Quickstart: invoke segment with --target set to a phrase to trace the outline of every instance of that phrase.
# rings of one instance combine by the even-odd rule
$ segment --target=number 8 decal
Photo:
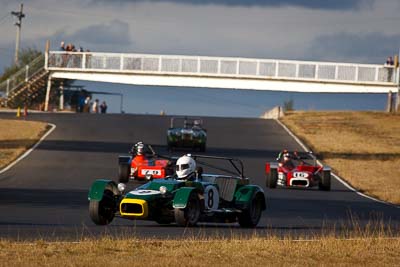
[[[214,186],[211,185],[207,186],[204,192],[204,198],[205,208],[207,209],[214,210],[218,209],[219,201],[219,194],[217,188]]]

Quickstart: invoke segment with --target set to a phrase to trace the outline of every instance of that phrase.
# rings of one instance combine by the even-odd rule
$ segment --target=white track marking
[[[350,190],[356,193],[361,196],[377,202],[391,206],[396,208],[400,208],[400,206],[395,205],[391,203],[380,200],[370,196],[364,194],[360,192],[354,188],[337,175],[333,173],[330,174],[346,187]],[[287,132],[303,149],[306,152],[310,151],[310,150],[298,137],[285,126],[282,122],[277,119],[275,119]],[[322,166],[324,164],[318,160],[317,159],[317,163]]]
[[[51,126],[51,129],[46,132],[39,140],[35,145],[28,150],[14,161],[7,166],[1,170],[0,169],[0,174],[4,173],[15,165],[20,161],[29,155],[51,132],[53,132],[56,127],[56,125],[54,124],[48,123],[49,126]]]

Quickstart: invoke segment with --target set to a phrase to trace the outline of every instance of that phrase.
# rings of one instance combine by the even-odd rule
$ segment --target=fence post
[[[49,107],[50,92],[51,88],[52,78],[50,73],[48,79],[47,84],[47,88],[46,93],[45,104],[44,111],[48,111]]]
[[[25,82],[27,82],[29,78],[29,65],[26,65],[25,70]]]
[[[60,83],[60,88],[59,86],[60,92],[59,107],[59,108],[61,111],[64,110],[64,89],[63,80],[61,80]]]
[[[393,107],[393,103],[392,99],[393,99],[392,95],[392,91],[389,91],[388,94],[387,99],[387,103],[386,112],[390,113],[391,112],[392,112]]]
[[[396,82],[397,84],[397,88],[396,101],[394,110],[395,112],[399,112],[400,106],[400,68],[398,64],[396,64],[396,71],[397,75],[396,79],[397,78]]]
[[[50,45],[50,41],[48,40],[46,41],[45,52],[45,62],[44,67],[47,71],[48,67],[48,61],[49,55]]]
[[[10,85],[10,79],[7,79],[7,83],[6,94],[7,99],[9,95],[9,91],[10,87],[9,89]]]

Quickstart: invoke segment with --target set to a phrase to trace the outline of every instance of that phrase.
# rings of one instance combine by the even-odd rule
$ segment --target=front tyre
[[[253,228],[256,227],[261,217],[264,203],[263,204],[263,199],[260,195],[256,195],[258,196],[254,197],[248,209],[242,211],[242,213],[238,215],[238,220],[241,227],[249,228]]]
[[[331,187],[331,172],[327,170],[323,171],[323,172],[321,176],[321,179],[319,183],[319,190],[328,191],[330,191]]]
[[[89,213],[90,217],[95,224],[100,225],[106,225],[112,222],[113,219],[115,214],[115,200],[113,192],[110,190],[106,189],[103,194],[103,198],[99,201],[94,200],[90,200],[89,207]]]
[[[130,174],[130,165],[125,163],[120,163],[119,165],[118,178],[119,176],[118,181],[121,183],[128,183]]]
[[[269,188],[276,188],[278,179],[278,172],[276,168],[271,168],[269,173],[267,175],[266,182],[266,186]]]
[[[174,210],[175,220],[178,226],[195,226],[197,223],[199,219],[200,215],[200,201],[197,195],[197,193],[193,192],[191,192],[186,206],[184,209],[176,208]]]

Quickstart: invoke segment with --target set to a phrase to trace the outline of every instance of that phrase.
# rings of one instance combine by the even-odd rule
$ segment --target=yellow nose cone
[[[148,205],[147,201],[140,199],[134,199],[126,198],[121,201],[120,206],[120,214],[123,216],[132,217],[143,218],[141,219],[147,218],[148,214]]]

